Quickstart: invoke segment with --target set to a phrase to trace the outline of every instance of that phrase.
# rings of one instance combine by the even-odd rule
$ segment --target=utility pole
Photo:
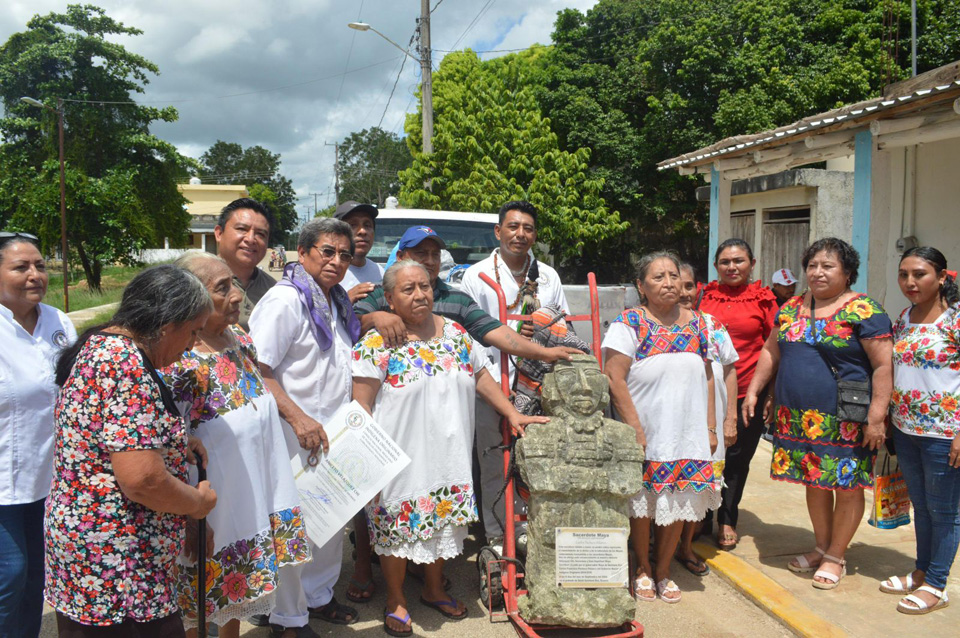
[[[911,40],[912,44],[911,49],[911,57],[912,77],[917,76],[917,5],[916,0],[912,0],[911,5]]]
[[[339,167],[339,163],[338,159],[339,155],[339,144],[337,143],[329,144],[331,143],[324,142],[324,146],[333,146],[335,151],[335,160],[334,164],[335,180],[335,202],[338,206],[340,202],[339,198],[340,196]]]
[[[423,142],[422,149],[425,154],[432,153],[433,149],[432,141],[433,133],[432,79],[431,45],[430,32],[430,0],[421,0],[420,35],[420,58],[422,77],[421,89],[422,93],[422,132]]]

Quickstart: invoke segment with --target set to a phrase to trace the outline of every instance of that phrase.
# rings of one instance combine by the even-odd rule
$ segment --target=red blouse
[[[738,399],[744,397],[755,370],[764,343],[772,331],[778,310],[776,298],[771,290],[762,286],[760,281],[736,287],[713,281],[706,286],[699,309],[713,316],[725,326],[731,337],[734,346],[740,358],[735,364],[738,383]]]

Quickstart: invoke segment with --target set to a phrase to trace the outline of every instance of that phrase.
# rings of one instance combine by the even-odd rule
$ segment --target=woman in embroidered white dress
[[[385,348],[381,334],[371,330],[354,348],[353,395],[413,461],[366,507],[372,544],[380,560],[387,588],[384,630],[392,636],[412,635],[412,625],[402,588],[408,560],[424,565],[424,584],[419,601],[456,621],[467,616],[467,607],[443,591],[442,562],[461,554],[468,523],[478,520],[471,471],[471,450],[474,434],[474,404],[477,393],[505,417],[517,434],[528,424],[548,422],[548,418],[521,416],[510,404],[486,368],[487,359],[460,324],[433,314],[433,293],[429,275],[422,265],[407,259],[390,266],[383,278],[384,294],[391,308],[406,324],[408,342],[396,348]]]
[[[208,515],[208,558],[206,566],[206,604],[208,621],[220,625],[220,637],[229,638],[239,636],[240,619],[256,614],[269,614],[273,607],[279,567],[311,560],[302,516],[275,399],[265,386],[258,367],[252,339],[237,325],[243,293],[233,283],[231,270],[220,257],[201,251],[188,251],[175,264],[195,274],[206,285],[214,307],[193,348],[185,352],[179,361],[161,371],[191,429],[208,450],[208,479],[218,492],[218,506]],[[196,521],[188,522],[185,555],[180,555],[177,594],[188,636],[196,636],[197,612]]]
[[[960,425],[960,293],[956,281],[956,273],[947,271],[947,260],[940,251],[931,247],[918,247],[906,251],[901,258],[898,274],[900,289],[912,304],[901,315],[894,327],[894,385],[890,410],[895,448],[914,509],[917,554],[914,571],[904,577],[893,576],[880,584],[881,591],[902,596],[897,608],[902,613],[914,615],[925,614],[947,606],[946,584],[960,541]]]
[[[637,431],[637,441],[645,448],[643,489],[631,500],[631,541],[639,563],[633,588],[639,601],[653,601],[658,595],[664,602],[678,603],[682,592],[669,577],[670,563],[678,544],[684,521],[697,521],[720,504],[720,487],[714,477],[712,456],[717,446],[714,376],[708,354],[708,328],[701,314],[679,305],[680,276],[678,259],[672,253],[656,252],[643,257],[637,265],[637,284],[641,297],[641,307],[623,312],[611,325],[602,343],[612,402],[619,417]],[[648,547],[651,521],[656,524],[655,569],[651,569]]]

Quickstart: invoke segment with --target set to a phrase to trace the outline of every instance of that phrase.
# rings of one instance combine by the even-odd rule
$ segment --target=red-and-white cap
[[[776,284],[788,286],[793,284],[798,281],[791,270],[783,268],[774,272],[771,279],[772,284]]]

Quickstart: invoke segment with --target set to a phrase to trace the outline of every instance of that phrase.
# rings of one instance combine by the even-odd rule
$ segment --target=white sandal
[[[792,561],[788,562],[787,567],[789,571],[800,574],[807,573],[816,570],[819,565],[812,565],[807,559],[805,555],[798,555]],[[814,551],[822,557],[824,556],[825,551],[816,546]],[[793,561],[797,561],[795,566]]]
[[[948,606],[949,602],[945,590],[939,590],[927,585],[923,585],[914,590],[930,593],[938,598],[938,602],[932,605],[928,605],[925,601],[912,594],[905,596],[898,604],[897,611],[909,615],[923,615]],[[906,606],[905,602],[913,603]]]
[[[673,581],[668,578],[664,578],[656,584],[658,594],[661,600],[666,603],[671,604],[679,603],[682,597],[680,594],[674,598],[665,598],[662,594],[669,593],[674,593],[681,594],[681,591],[674,581]]]
[[[648,575],[644,575],[634,579],[634,597],[637,601],[644,602],[654,602],[657,598],[656,588],[653,580]],[[639,593],[643,590],[649,590],[653,592],[652,596],[643,596]]]
[[[880,591],[886,593],[900,595],[908,594],[914,591],[919,586],[914,583],[912,572],[902,579],[898,576],[893,576],[882,582],[879,587]]]
[[[821,567],[824,561],[827,561],[841,565],[841,571],[839,576],[821,569],[817,570],[814,575],[814,580],[818,577],[826,580],[828,582],[823,582],[815,580],[812,581],[813,588],[824,590],[831,590],[837,587],[840,581],[846,574],[846,563],[845,559],[839,558],[826,554],[824,554],[821,561]]]

